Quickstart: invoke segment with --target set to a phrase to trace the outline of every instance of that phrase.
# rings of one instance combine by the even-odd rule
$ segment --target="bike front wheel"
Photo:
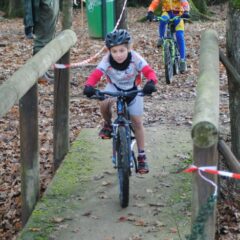
[[[164,59],[165,75],[166,83],[169,84],[172,82],[173,76],[173,64],[171,54],[171,47],[169,42],[166,42],[164,45]]]
[[[118,172],[119,188],[119,192],[120,204],[122,208],[124,208],[128,206],[129,200],[129,187],[130,167],[130,154],[131,156],[130,144],[127,137],[127,129],[123,126],[119,126],[118,132],[117,143],[117,160]]]

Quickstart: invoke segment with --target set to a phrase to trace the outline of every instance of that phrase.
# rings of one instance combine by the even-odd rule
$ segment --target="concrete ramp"
[[[18,239],[31,240],[35,239],[68,240],[121,240],[184,239],[186,234],[190,234],[191,190],[191,175],[180,172],[191,163],[192,153],[192,144],[190,136],[190,128],[182,126],[164,126],[146,128],[146,150],[150,169],[150,173],[146,175],[133,174],[130,179],[130,196],[129,207],[122,209],[119,204],[117,179],[116,170],[112,167],[111,158],[111,140],[102,140],[97,137],[98,129],[83,129],[78,138],[73,144],[68,154],[61,165],[44,195],[37,205],[30,219]]]

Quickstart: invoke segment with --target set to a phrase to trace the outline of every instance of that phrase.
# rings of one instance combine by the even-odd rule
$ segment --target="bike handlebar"
[[[155,21],[156,22],[161,20],[167,22],[172,22],[180,18],[187,21],[190,21],[190,19],[182,16],[176,16],[172,18],[166,18],[168,19],[161,17],[163,16],[157,16],[155,15],[153,19],[153,21]]]
[[[104,100],[108,98],[109,97],[130,97],[136,95],[134,94],[138,94],[140,96],[144,96],[145,94],[144,95],[142,88],[141,90],[137,89],[138,90],[126,91],[112,92],[106,91],[96,90],[96,94],[90,98],[94,99],[103,100]]]

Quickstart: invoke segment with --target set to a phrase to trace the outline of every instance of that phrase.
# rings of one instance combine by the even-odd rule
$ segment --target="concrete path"
[[[111,141],[98,139],[97,134],[97,129],[84,129],[74,143],[43,197],[36,207],[35,211],[18,239],[27,239],[85,240],[151,240],[155,239],[162,240],[185,239],[186,234],[190,234],[191,190],[191,175],[181,172],[182,169],[190,164],[192,156],[192,144],[190,136],[190,127],[169,125],[146,128],[146,147],[150,168],[150,173],[144,176],[133,174],[130,180],[130,198],[129,207],[122,209],[119,204],[117,178],[116,172],[111,163]]]

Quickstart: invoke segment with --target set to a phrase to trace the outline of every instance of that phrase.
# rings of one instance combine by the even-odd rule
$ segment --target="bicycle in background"
[[[180,55],[178,46],[176,38],[174,22],[176,19],[181,18],[185,20],[188,20],[188,18],[183,18],[180,16],[175,16],[175,17],[171,19],[167,19],[163,18],[160,16],[154,16],[153,22],[154,21],[160,21],[160,20],[168,22],[165,35],[163,39],[162,50],[163,60],[165,71],[165,75],[166,83],[169,84],[173,81],[173,76],[179,74],[180,72],[179,68],[180,66]]]

